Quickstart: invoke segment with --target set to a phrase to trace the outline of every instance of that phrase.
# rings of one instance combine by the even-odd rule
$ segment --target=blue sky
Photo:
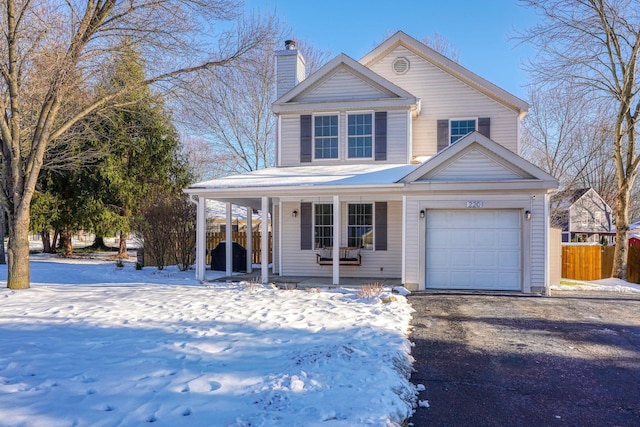
[[[519,6],[515,0],[492,0],[488,1],[472,0],[368,0],[245,0],[246,8],[274,12],[292,31],[291,36],[300,38],[334,54],[344,53],[358,60],[383,40],[384,36],[401,30],[418,39],[438,33],[447,38],[460,52],[460,63],[472,71],[517,96],[526,100],[527,73],[522,70],[522,64],[534,52],[527,46],[517,46],[515,41],[509,39],[514,30],[523,30],[536,22],[534,11]]]

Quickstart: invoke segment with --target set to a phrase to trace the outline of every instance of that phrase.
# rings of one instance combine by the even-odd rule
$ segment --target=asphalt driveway
[[[640,426],[640,294],[625,294],[610,292],[572,292],[555,292],[552,297],[529,296],[509,294],[479,294],[459,292],[417,292],[408,297],[414,309],[412,340],[415,344],[412,354],[416,358],[412,383],[426,386],[418,398],[429,403],[429,408],[419,407],[410,422],[415,426]]]

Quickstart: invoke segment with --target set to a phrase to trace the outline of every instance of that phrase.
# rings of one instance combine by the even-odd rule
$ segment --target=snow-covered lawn
[[[408,380],[411,368],[410,344],[407,338],[411,309],[404,296],[395,295],[389,300],[359,298],[353,290],[309,292],[217,283],[201,284],[195,281],[193,272],[182,273],[174,269],[160,272],[152,268],[136,271],[131,262],[118,269],[112,260],[65,260],[38,256],[32,258],[32,289],[21,291],[6,290],[6,265],[0,269],[0,426],[137,426],[150,424],[168,426],[312,426],[397,425],[410,415],[416,400],[416,389]]]
[[[582,281],[567,279],[563,279],[560,285],[552,285],[551,290],[593,291],[604,291],[624,293],[640,293],[640,284],[631,283],[615,278],[609,278],[593,281]]]

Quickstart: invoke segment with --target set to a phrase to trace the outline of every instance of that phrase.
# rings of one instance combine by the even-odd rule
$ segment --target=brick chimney
[[[276,98],[279,98],[298,84],[305,79],[305,60],[296,48],[296,44],[294,40],[286,40],[284,43],[284,50],[280,50],[276,51]]]

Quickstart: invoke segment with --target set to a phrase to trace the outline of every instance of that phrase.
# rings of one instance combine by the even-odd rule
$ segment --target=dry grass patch
[[[357,294],[358,298],[366,299],[379,297],[382,292],[384,288],[383,284],[378,282],[374,282],[376,283],[371,283],[363,285],[359,290]]]

